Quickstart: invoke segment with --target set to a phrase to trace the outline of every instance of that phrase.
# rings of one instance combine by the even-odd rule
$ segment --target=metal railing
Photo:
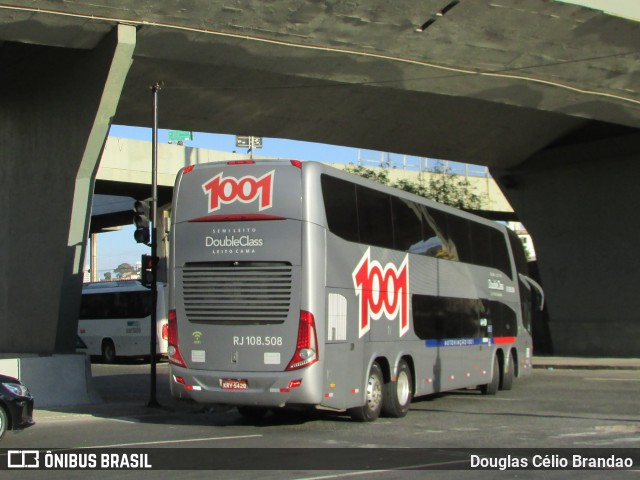
[[[436,171],[443,171],[451,174],[487,178],[491,177],[488,167],[479,165],[469,164],[430,158],[395,154],[384,152],[378,152],[379,158],[375,159],[371,158],[374,152],[368,151],[363,152],[361,149],[358,149],[357,165],[378,167],[380,168],[408,170],[421,172]]]

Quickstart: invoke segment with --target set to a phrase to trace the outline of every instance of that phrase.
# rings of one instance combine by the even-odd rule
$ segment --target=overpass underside
[[[510,2],[373,1],[361,6],[352,2],[240,1],[232,6],[209,2],[154,1],[154,7],[124,0],[111,7],[83,1],[70,3],[25,1],[0,2],[0,83],[7,99],[0,104],[0,193],[6,214],[0,257],[0,354],[48,354],[73,352],[91,197],[101,151],[111,122],[149,127],[152,119],[150,85],[161,81],[160,126],[166,128],[299,139],[488,165],[534,240],[548,305],[550,338],[555,354],[637,356],[636,339],[640,333],[640,298],[631,292],[640,264],[635,248],[640,232],[634,212],[640,207],[634,181],[640,177],[640,96],[638,92],[638,23],[576,6],[541,0]]]

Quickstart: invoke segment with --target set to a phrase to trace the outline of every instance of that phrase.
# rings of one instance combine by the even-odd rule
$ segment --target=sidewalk
[[[572,357],[534,356],[532,361],[533,368],[540,369],[602,369],[625,370],[640,370],[640,358],[594,358]]]

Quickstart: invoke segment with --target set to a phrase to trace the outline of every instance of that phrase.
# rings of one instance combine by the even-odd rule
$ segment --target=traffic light
[[[149,246],[151,242],[150,223],[150,200],[139,200],[135,201],[133,209],[135,213],[133,222],[136,227],[134,234],[134,237],[137,243],[142,243]]]
[[[153,272],[154,266],[157,266],[159,258],[157,257],[154,258],[152,255],[144,254],[141,257],[141,262],[140,281],[144,287],[151,288],[153,284],[154,278]]]

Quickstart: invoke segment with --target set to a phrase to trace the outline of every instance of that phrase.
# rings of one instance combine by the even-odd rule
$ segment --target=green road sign
[[[193,140],[192,132],[188,131],[172,130],[168,130],[168,139],[169,143],[173,143],[182,142],[188,140]]]

